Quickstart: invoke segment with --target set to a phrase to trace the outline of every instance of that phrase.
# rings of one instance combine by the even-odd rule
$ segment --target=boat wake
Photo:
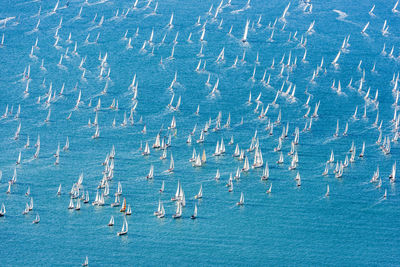
[[[385,197],[381,197],[379,200],[369,207],[364,210],[371,208],[372,208],[378,205],[387,199],[383,198]]]
[[[332,11],[336,13],[339,15],[336,19],[338,20],[345,21],[346,21],[345,18],[348,17],[348,14],[342,11],[335,9]]]
[[[339,16],[335,19],[341,21],[348,23],[350,23],[354,25],[358,25],[358,24],[346,19],[348,16],[348,14],[342,11],[335,9],[334,8],[333,12],[337,13]]]
[[[8,17],[4,19],[2,19],[0,20],[0,24],[6,24],[7,22],[12,20],[15,19],[15,16],[11,17]]]
[[[102,4],[107,2],[110,0],[101,0],[97,2],[90,3],[87,1],[84,3],[88,6],[92,6]]]

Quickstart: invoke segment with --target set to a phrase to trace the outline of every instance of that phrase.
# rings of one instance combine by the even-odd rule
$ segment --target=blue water
[[[245,1],[233,0],[231,7],[224,3],[215,21],[207,12],[212,4],[214,14],[219,1],[159,1],[156,15],[149,16],[156,4],[139,1],[136,9],[123,16],[135,1],[70,2],[60,1],[59,10],[52,14],[56,1],[17,1],[0,2],[0,19],[11,18],[0,30],[5,37],[4,46],[0,48],[0,114],[13,105],[13,114],[0,120],[0,168],[3,174],[0,184],[0,202],[5,204],[8,213],[0,219],[0,251],[2,266],[78,266],[88,255],[90,266],[133,265],[355,265],[400,265],[400,214],[397,184],[389,182],[388,176],[395,161],[399,159],[399,145],[394,141],[390,155],[385,155],[376,143],[380,131],[373,125],[378,109],[384,136],[394,137],[393,117],[395,96],[391,79],[399,70],[400,16],[391,12],[395,1],[313,1],[312,13],[304,12],[305,3],[291,0],[284,31],[282,19],[277,21],[273,43],[267,41],[272,30],[266,26],[282,15],[288,1],[251,1],[250,8],[244,9]],[[93,200],[104,168],[101,164],[113,145],[116,150],[114,177],[110,184],[110,194],[104,207],[83,204],[80,211],[68,211],[69,191],[80,174],[84,174],[83,186]],[[263,157],[270,165],[270,180],[261,182],[262,169],[251,170],[234,183],[234,190],[230,194],[224,184],[243,162],[232,157],[236,143],[246,150],[249,146],[256,129]],[[275,105],[270,107],[267,116],[273,122],[282,111],[282,124],[276,125],[272,137],[265,129],[268,119],[260,120],[255,112],[257,94],[262,93],[260,100],[265,106],[272,101],[285,79],[296,85],[295,100],[280,95]],[[173,137],[167,160],[160,161],[161,151],[151,149],[151,156],[142,157],[140,143],[152,143],[163,124],[162,136],[170,135],[167,129],[174,115],[177,122],[177,134]],[[359,153],[364,140],[366,144],[365,155],[349,165],[340,179],[334,177],[332,163],[328,176],[321,176],[332,149],[337,160],[343,161],[353,141]],[[123,214],[110,206],[119,180],[122,184],[124,196],[132,208],[133,216],[127,216],[129,234],[120,238],[116,234],[123,224]],[[209,117],[213,128],[219,111],[222,115],[221,125],[231,114],[231,127],[216,132],[208,131],[203,145],[195,142]],[[136,72],[138,83],[138,102],[134,117],[134,125],[120,126],[125,111],[129,117],[133,94],[128,88]],[[175,204],[169,200],[175,193],[178,180],[182,183],[187,203],[181,219],[174,220]],[[288,154],[295,127],[300,128],[300,142],[297,148],[300,163],[295,171],[287,170],[291,160]],[[312,113],[316,103],[320,101],[319,118],[313,120],[311,131],[303,132],[308,94]],[[43,103],[51,82],[57,95],[65,82],[65,93],[52,101],[50,123],[44,123],[49,107]],[[284,165],[276,165],[279,155],[273,150],[287,121],[290,135],[283,141]],[[205,149],[208,157],[206,166],[194,169],[189,161],[194,146],[198,153]],[[96,127],[86,124],[95,117],[94,107],[100,97],[102,106],[98,114],[101,138],[91,139]],[[174,106],[181,95],[182,104],[178,112],[166,108],[173,94],[169,87],[177,71]],[[292,62],[297,56],[297,64],[290,73],[286,68],[281,78],[279,61],[285,53],[285,63],[291,50]],[[341,55],[337,69],[331,65],[346,35],[350,35],[348,52]],[[71,149],[60,154],[60,165],[54,166],[54,156],[58,143],[63,146],[68,135]],[[194,25],[200,15],[202,24],[207,20],[203,57],[199,57],[201,26]],[[29,199],[24,195],[29,186],[36,206],[27,216],[21,214]],[[226,143],[226,155],[212,158],[216,142],[222,138]],[[368,182],[379,164],[382,181],[381,189]],[[160,219],[153,216],[160,198],[164,203],[167,217]],[[103,57],[108,52],[108,67],[100,80],[99,53]],[[23,94],[27,82],[22,75],[28,64],[31,68],[29,95]],[[247,18],[251,21],[247,46],[240,42]],[[347,121],[349,125],[348,136],[333,137],[338,119],[341,134]],[[154,28],[154,55],[149,46],[140,51],[143,42],[149,38]],[[311,77],[322,57],[325,70],[311,83]],[[361,59],[365,75],[362,94],[357,92],[362,72],[356,69]],[[305,49],[299,45],[301,35],[307,38],[307,63],[300,62]],[[9,195],[5,193],[16,166],[18,178]],[[268,89],[260,83],[265,68],[272,77]],[[175,173],[168,175],[162,172],[168,168],[171,152],[175,160]],[[334,79],[341,82],[343,93],[339,95],[330,87]],[[37,135],[42,140],[39,158],[33,159]],[[362,118],[365,102],[364,95],[371,86],[366,118]],[[204,71],[194,71],[200,58],[208,61]],[[62,17],[58,48],[54,47],[56,29]],[[154,181],[145,179],[151,164],[155,167]],[[196,123],[197,129],[190,146],[185,141]],[[380,54],[385,43],[387,54],[394,45],[394,58]],[[383,37],[381,30],[385,18],[389,26],[389,34]],[[225,46],[225,60],[219,64],[214,61]],[[134,48],[127,49],[128,41],[122,39],[127,29]],[[189,220],[196,202],[198,206],[198,220]],[[204,191],[203,200],[194,200],[201,183]],[[235,205],[243,191],[246,204],[242,208]],[[107,94],[100,94],[107,82],[107,69],[111,68]],[[254,81],[250,80],[258,51],[259,58]],[[37,36],[39,49],[34,50],[35,57],[28,56]],[[177,31],[178,35],[174,59],[169,59]],[[119,111],[108,109],[114,98],[119,102]],[[209,94],[219,77],[219,94]],[[19,140],[12,139],[20,122],[22,126]],[[368,37],[359,32],[369,20]],[[298,188],[294,179],[299,171],[303,184]],[[57,63],[68,47],[69,51],[60,68]],[[85,80],[78,67],[84,56]],[[78,110],[73,110],[80,90],[82,97]],[[38,225],[31,224],[37,212],[42,219]],[[313,20],[316,25],[312,34],[305,33]],[[19,103],[21,107],[20,119],[13,119]],[[112,214],[115,219],[115,227],[106,226]],[[97,43],[84,44],[88,32],[92,43],[100,35]],[[250,90],[254,98],[250,106],[246,104]],[[173,29],[166,27],[173,11]],[[222,179],[218,182],[213,179],[218,168]],[[379,89],[378,106],[371,102]],[[375,18],[367,14],[375,3]],[[62,196],[56,196],[58,185],[62,183]],[[22,164],[14,165],[21,150]],[[236,56],[240,57],[236,68],[231,68]],[[29,134],[31,147],[23,149]],[[71,55],[76,40],[78,55]],[[324,196],[328,183],[331,191],[328,198]],[[254,152],[246,152],[252,165]],[[165,193],[157,192],[165,180]],[[41,22],[38,31],[33,31],[39,17]],[[357,121],[351,118],[358,105]],[[82,19],[75,19],[82,5]],[[338,10],[347,14],[344,18],[332,10]],[[353,89],[345,87],[353,77]],[[273,183],[272,194],[264,193]],[[235,145],[227,145],[232,134]],[[43,58],[46,71],[39,69]],[[73,43],[66,43],[70,31]],[[192,44],[185,41],[192,32]],[[297,30],[297,39],[288,40]],[[102,15],[105,23],[97,27]],[[209,73],[211,86],[205,85]],[[261,26],[255,25],[262,14]],[[198,104],[201,114],[194,115]],[[274,57],[275,69],[269,69]],[[245,49],[245,63],[240,60]],[[375,62],[377,72],[370,72]],[[114,117],[118,126],[111,127]],[[165,44],[159,44],[166,33]],[[141,133],[146,124],[147,134]],[[387,199],[382,198],[387,188]],[[228,34],[232,24],[232,36]]]

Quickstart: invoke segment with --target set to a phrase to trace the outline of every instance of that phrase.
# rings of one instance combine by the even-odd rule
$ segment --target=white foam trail
[[[345,21],[345,18],[348,17],[348,14],[342,11],[335,9],[334,8],[333,12],[337,13],[339,16],[335,19]]]

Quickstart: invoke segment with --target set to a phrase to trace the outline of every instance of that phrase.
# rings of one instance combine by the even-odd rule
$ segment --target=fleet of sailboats
[[[332,121],[324,126],[329,134],[325,141],[317,145],[322,147],[331,146],[318,156],[324,159],[314,165],[318,176],[324,176],[324,180],[334,176],[336,181],[343,181],[347,178],[348,170],[359,162],[366,162],[371,160],[370,156],[373,152],[372,145],[382,151],[371,155],[378,158],[378,153],[385,157],[383,163],[377,166],[375,171],[368,174],[369,185],[373,185],[374,190],[378,190],[389,183],[393,186],[396,181],[396,149],[391,150],[392,146],[398,146],[400,118],[398,112],[400,93],[398,85],[400,81],[398,72],[394,71],[392,81],[388,80],[393,100],[393,106],[382,101],[380,105],[384,105],[393,112],[393,118],[386,119],[386,114],[379,115],[382,110],[379,105],[381,94],[368,84],[369,72],[376,74],[380,69],[379,60],[374,61],[372,66],[364,67],[368,62],[361,60],[354,65],[354,76],[345,81],[346,77],[330,76],[328,82],[334,95],[327,100],[319,100],[312,90],[322,77],[328,77],[328,73],[334,75],[340,72],[340,68],[345,65],[352,48],[350,41],[350,34],[346,34],[342,43],[343,35],[338,46],[333,48],[335,52],[326,64],[327,57],[322,57],[318,64],[312,66],[312,70],[306,78],[311,87],[303,88],[305,97],[301,95],[301,86],[295,84],[295,68],[301,64],[305,65],[312,61],[311,56],[313,51],[307,41],[312,38],[314,32],[318,30],[318,20],[311,19],[311,24],[304,25],[302,32],[288,32],[289,38],[285,36],[286,44],[282,46],[283,51],[280,55],[276,55],[266,65],[263,61],[263,54],[250,50],[250,43],[260,28],[266,31],[265,41],[272,45],[287,29],[290,3],[285,8],[282,15],[269,23],[267,27],[263,28],[262,15],[256,20],[242,16],[241,24],[245,22],[242,38],[234,38],[235,31],[232,24],[228,26],[229,30],[227,37],[239,44],[240,52],[232,56],[232,49],[228,43],[219,47],[214,51],[208,51],[211,46],[206,46],[214,33],[210,28],[215,22],[215,27],[219,30],[223,30],[228,21],[221,18],[223,9],[231,5],[231,1],[224,5],[224,0],[215,8],[211,7],[208,13],[209,17],[201,23],[204,17],[199,16],[195,25],[197,30],[182,39],[182,31],[174,33],[174,27],[179,25],[180,20],[175,19],[173,11],[165,28],[159,29],[150,26],[150,35],[146,35],[140,53],[155,56],[162,51],[157,51],[160,46],[169,44],[168,51],[172,52],[163,58],[160,54],[160,69],[168,68],[167,64],[177,60],[181,42],[191,44],[197,42],[200,50],[198,54],[192,55],[195,59],[194,64],[189,70],[205,80],[200,83],[205,88],[207,95],[206,100],[215,101],[212,107],[219,108],[219,98],[228,101],[225,94],[227,90],[224,75],[209,71],[210,62],[221,69],[229,63],[232,72],[249,65],[247,81],[255,86],[246,87],[245,96],[241,105],[247,108],[246,114],[240,114],[241,118],[236,117],[234,113],[214,110],[210,111],[203,102],[195,103],[187,114],[189,107],[186,103],[186,95],[182,93],[182,88],[188,89],[181,84],[184,75],[178,77],[178,70],[169,70],[171,83],[167,89],[170,79],[166,86],[167,98],[165,99],[158,95],[150,96],[159,100],[165,112],[161,116],[168,114],[168,123],[165,128],[163,123],[160,130],[155,132],[153,123],[145,118],[144,108],[149,107],[151,103],[142,104],[146,98],[141,95],[140,87],[141,81],[140,75],[135,73],[126,85],[127,89],[126,95],[118,95],[110,93],[112,86],[112,78],[110,57],[116,54],[103,51],[99,53],[96,73],[89,68],[88,64],[92,57],[79,55],[78,42],[74,41],[71,33],[64,39],[59,32],[64,27],[62,17],[56,29],[54,37],[55,41],[50,44],[52,49],[63,51],[57,58],[54,64],[61,70],[67,67],[78,69],[81,82],[77,82],[73,90],[67,90],[69,84],[63,83],[61,89],[56,89],[51,81],[43,79],[42,86],[46,90],[37,96],[31,81],[36,80],[36,67],[45,73],[45,59],[41,59],[35,65],[30,61],[17,77],[21,78],[22,88],[20,92],[22,97],[28,102],[34,94],[36,99],[31,103],[38,106],[44,111],[40,118],[40,126],[50,129],[59,115],[59,111],[55,104],[60,98],[70,99],[73,93],[72,104],[63,116],[72,124],[78,111],[83,115],[90,111],[90,117],[85,117],[81,132],[87,131],[86,136],[91,143],[100,146],[101,142],[109,142],[111,127],[113,132],[112,137],[119,138],[117,131],[123,128],[128,129],[130,125],[139,125],[140,129],[136,132],[140,137],[140,152],[134,151],[128,154],[129,160],[133,159],[135,165],[138,159],[135,154],[146,156],[140,159],[149,162],[150,168],[146,177],[148,166],[140,175],[140,181],[147,180],[150,188],[154,182],[158,191],[159,176],[170,174],[162,179],[170,180],[178,177],[176,193],[170,198],[176,208],[170,209],[171,202],[167,203],[164,194],[170,194],[169,181],[166,188],[164,180],[162,181],[158,196],[158,207],[154,214],[158,219],[165,218],[166,214],[165,208],[175,211],[171,217],[175,219],[182,218],[184,209],[188,209],[182,183],[194,199],[194,205],[188,202],[189,209],[194,209],[190,219],[197,219],[198,207],[203,208],[207,201],[203,200],[203,183],[205,187],[208,199],[210,194],[208,181],[201,181],[198,192],[198,180],[188,180],[183,175],[187,167],[194,166],[189,172],[206,174],[211,181],[218,186],[220,180],[224,180],[231,196],[235,195],[234,188],[243,189],[241,183],[247,183],[254,174],[262,180],[257,182],[265,186],[267,195],[272,193],[272,184],[270,180],[274,181],[275,187],[280,188],[275,182],[281,169],[287,169],[293,183],[293,176],[296,183],[296,190],[301,190],[302,180],[300,173],[306,163],[307,156],[303,156],[309,143],[303,141],[303,135],[307,141],[307,135],[321,125],[321,121],[328,120],[325,109],[318,114],[320,104],[324,104],[328,101],[334,102],[334,97],[342,97],[348,91],[354,91],[354,98],[359,97],[356,102],[350,101],[348,108],[352,112],[345,118],[337,117],[333,110],[329,115]],[[1,118],[5,123],[16,121],[8,138],[19,145],[15,150],[15,154],[9,155],[12,159],[13,173],[6,187],[10,198],[21,193],[15,185],[20,178],[17,173],[34,159],[41,164],[53,155],[55,157],[54,168],[63,168],[64,158],[73,157],[82,150],[87,149],[71,136],[71,149],[69,137],[64,135],[61,143],[54,143],[50,154],[48,150],[49,143],[46,135],[42,135],[42,144],[39,133],[33,149],[29,138],[28,127],[25,128],[26,114],[19,103],[15,113],[16,106],[5,104],[5,111]],[[133,215],[131,205],[127,203],[127,198],[136,207],[129,194],[122,193],[121,181],[127,184],[126,192],[131,188],[132,182],[127,176],[120,179],[122,165],[118,165],[122,158],[116,157],[115,145],[112,145],[111,151],[108,150],[104,162],[100,162],[104,169],[99,174],[96,195],[92,203],[94,209],[100,209],[104,206],[120,207],[118,215],[123,218],[122,231],[116,232],[118,236],[126,235],[128,231],[128,225],[127,216]],[[70,214],[81,214],[86,211],[85,204],[89,203],[89,192],[94,193],[83,181],[83,172],[73,184],[70,193],[62,193],[62,186],[57,180],[53,180],[54,184],[59,184],[56,195],[60,201],[68,195],[62,207],[66,211],[67,200]],[[361,143],[359,139],[353,141],[350,150],[340,150],[341,141],[356,138],[353,132],[358,131],[355,123],[362,122],[371,126],[365,131],[375,131],[376,144],[367,139]],[[34,203],[31,195],[35,196],[36,206],[40,203],[36,198],[35,185],[28,183],[27,191],[22,192],[28,199],[22,214],[29,216],[34,209]],[[124,42],[124,49],[131,51],[136,48],[139,32],[139,26],[133,35],[125,31],[121,42]],[[80,88],[81,84],[86,83],[89,78],[104,83],[97,95],[85,95],[89,92]],[[376,30],[375,20],[371,20],[358,25],[357,34],[362,38],[366,38]],[[391,44],[391,49],[385,42],[380,56],[394,60],[399,59],[395,45]],[[384,18],[379,26],[378,32],[386,38],[392,34],[391,19]],[[27,53],[32,61],[39,58],[39,35]],[[124,10],[122,15],[117,11],[115,17],[124,18],[133,10],[138,11],[138,5],[143,4],[136,0],[131,8]],[[96,44],[100,37],[100,31],[95,39],[87,32],[86,40],[82,43],[86,46]],[[103,22],[112,22],[103,17],[97,19],[97,13],[92,24],[97,28],[104,27]],[[308,1],[304,1],[305,6],[303,10],[306,14],[312,14],[312,4]],[[111,125],[111,118],[107,127],[101,115],[113,112]],[[34,24],[33,32],[40,31],[44,23],[39,19]],[[252,131],[248,137],[239,131],[239,127],[255,130],[254,137]],[[61,8],[58,0],[56,6],[48,12],[55,15]],[[395,190],[389,191],[385,188],[383,198],[390,198]],[[2,33],[0,48],[6,48],[7,41]],[[0,217],[4,217],[7,211],[3,202],[0,211]],[[242,191],[237,206],[244,206],[244,195]],[[391,10],[395,14],[400,13],[397,1]],[[148,15],[157,15],[158,2]],[[325,198],[336,196],[330,196],[330,186],[326,185]],[[295,113],[288,116],[293,103],[297,106]],[[295,49],[286,49],[285,45],[292,43],[296,44]],[[188,155],[182,153],[182,142],[188,149]],[[108,226],[114,226],[114,213],[108,222]],[[37,212],[33,223],[38,224],[41,218]],[[186,155],[185,161],[187,165],[181,168],[182,155]],[[82,58],[75,63],[69,59],[74,56]],[[307,176],[303,172],[304,186],[308,186]],[[165,164],[161,169],[166,171],[154,173],[161,164]],[[375,4],[368,13],[372,17],[374,16]],[[274,146],[266,147],[268,143],[265,139],[272,140]],[[244,9],[237,12],[239,13],[251,7],[249,0]],[[149,8],[153,1],[148,1],[143,9]],[[81,18],[83,7],[81,7],[77,18]],[[176,158],[177,166],[176,171],[172,150]],[[374,122],[369,122],[371,113],[373,113]],[[71,44],[70,47],[61,50],[65,44]],[[82,266],[88,266],[88,256]],[[210,114],[214,113],[205,119],[202,114]],[[210,149],[209,144],[215,144],[215,149]],[[265,91],[257,91],[257,86],[261,87]],[[270,89],[271,97],[264,92]],[[243,97],[242,92],[234,92],[239,96]],[[186,122],[181,121],[183,117],[189,118]],[[46,58],[46,67],[50,68],[50,66]],[[185,130],[183,142],[181,132]],[[170,155],[169,166],[167,170],[168,162],[168,154]],[[233,109],[239,109],[239,105],[235,105]],[[355,142],[359,150],[358,158]],[[263,155],[268,159],[269,163],[263,159]],[[10,214],[12,210],[6,202]],[[152,118],[160,124],[161,120]],[[169,33],[173,33],[175,37],[167,35]],[[200,103],[203,107],[200,115]],[[301,50],[301,54],[297,53],[296,49]],[[212,154],[212,156],[207,161],[207,156]],[[386,163],[394,159],[390,162],[391,168]],[[109,191],[116,190],[114,195]],[[152,154],[158,155],[156,160]],[[100,139],[100,124],[102,135]],[[192,150],[192,156],[187,163]],[[94,154],[90,154],[91,157],[96,158]],[[184,125],[189,121],[191,125]],[[6,220],[12,217],[7,215]],[[162,41],[158,43],[160,39],[163,35]],[[84,5],[89,5],[87,0]],[[130,105],[125,105],[127,100]],[[389,158],[393,153],[393,159]],[[152,135],[151,139],[146,136]],[[381,190],[378,195],[382,196]],[[0,181],[2,175],[0,171]],[[115,217],[118,222],[119,217]],[[352,97],[346,94],[348,98]]]

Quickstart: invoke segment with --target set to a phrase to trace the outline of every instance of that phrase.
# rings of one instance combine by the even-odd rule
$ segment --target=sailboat
[[[168,129],[175,129],[176,127],[176,121],[174,116],[173,116],[170,126],[169,125]]]
[[[0,217],[1,217],[5,216],[6,212],[6,209],[4,203],[2,203],[0,211]]]
[[[343,166],[342,162],[340,162],[338,169],[335,175],[336,178],[341,178],[343,174],[344,164]]]
[[[107,181],[105,181],[104,190],[103,194],[105,195],[103,196],[108,196],[109,194],[109,185]]]
[[[117,232],[117,236],[119,236],[126,235],[128,232],[128,224],[125,216],[124,219],[124,220],[122,228],[120,232]]]
[[[115,195],[122,195],[122,186],[120,182],[118,182],[117,193],[116,191]]]
[[[329,169],[328,164],[330,163],[327,162],[323,173],[321,174],[324,176],[328,174]]]
[[[161,155],[160,159],[163,160],[167,158],[167,150],[165,149],[164,148],[162,156]],[[164,144],[164,141],[163,142]]]
[[[157,134],[155,142],[153,145],[153,148],[160,148],[160,134]]]
[[[9,182],[10,185],[15,184],[17,181],[17,173],[16,168],[14,168],[14,172],[13,176]]]
[[[339,131],[339,120],[337,120],[336,130],[334,134],[334,137],[338,137]]]
[[[167,26],[169,27],[167,28],[172,28],[173,27],[173,23],[174,13],[172,13],[170,19],[170,20]]]
[[[302,186],[301,185],[301,178],[299,172],[298,172],[295,179],[296,181],[297,188],[298,187]]]
[[[16,163],[18,166],[21,162],[21,152],[20,150],[18,158],[16,162]]]
[[[390,176],[389,174],[389,178],[392,183],[395,182],[396,178],[396,162],[395,162],[392,167],[392,170]]]
[[[149,142],[146,142],[144,151],[143,151],[142,155],[144,155],[145,156],[150,154],[150,149],[148,143]]]
[[[21,213],[24,215],[28,214],[29,212],[29,205],[30,204],[26,203],[26,206],[23,212]]]
[[[80,210],[81,206],[80,201],[80,199],[78,199],[75,207],[75,210]]]
[[[29,211],[32,211],[34,206],[33,203],[33,198],[30,198]]]
[[[297,168],[296,156],[295,158],[295,155],[292,159],[290,166],[288,168],[289,170],[293,170]]]
[[[93,136],[92,135],[92,139],[97,139],[99,136],[100,134],[99,127],[97,124],[96,129],[96,130]]]
[[[233,192],[233,188],[234,188],[232,180],[232,176],[230,175],[229,181],[229,185],[226,185],[230,188],[228,188],[228,192]]]
[[[68,208],[69,209],[74,209],[73,199],[71,197],[70,202]]]
[[[332,149],[331,152],[329,160],[328,159],[327,163],[333,163],[334,161],[334,153]]]
[[[234,179],[239,180],[240,179],[240,175],[241,171],[239,166],[236,171],[236,173],[234,177]]]
[[[120,212],[126,212],[126,199],[124,198],[122,206],[120,210]]]
[[[120,202],[119,195],[116,194],[115,197],[115,199],[113,203],[111,203],[111,207],[116,207],[120,205]]]
[[[241,194],[239,202],[238,202],[235,204],[239,206],[244,205],[244,195],[242,191]]]
[[[161,187],[159,191],[160,193],[164,192],[164,186],[165,188],[164,181],[162,181],[162,183]]]
[[[335,66],[335,67],[338,66],[338,63],[337,63],[339,59],[341,54],[341,50],[339,50],[339,51],[335,58],[332,62],[331,64]]]
[[[203,196],[203,191],[202,186],[201,184],[199,191],[197,195],[195,195],[195,199],[201,199]]]
[[[367,23],[363,28],[361,32],[361,34],[366,35],[367,35],[366,32],[366,31],[369,26],[370,22],[367,22]]]
[[[217,156],[221,155],[219,145],[219,141],[217,141],[216,147],[215,150],[215,154],[214,152],[213,156]]]
[[[89,193],[90,192],[86,191],[84,202],[85,204],[89,203]]]
[[[27,137],[27,141],[24,147],[24,148],[28,148],[30,146],[30,142],[29,135]]]
[[[161,201],[161,205],[159,214],[156,216],[159,218],[164,218],[165,216],[165,211],[163,203]]]
[[[234,157],[239,157],[240,155],[240,151],[239,144],[236,144],[235,150],[233,156]]]
[[[157,211],[156,210],[153,214],[156,216],[158,216],[161,212],[161,208],[162,204],[161,200],[159,200]]]
[[[228,144],[231,145],[235,144],[234,143],[234,139],[233,135],[232,135],[230,140]]]
[[[203,151],[201,159],[202,164],[205,164],[207,160],[205,149],[203,149]]]
[[[93,206],[99,204],[100,194],[99,196],[99,192],[97,189],[96,196],[96,197],[92,203]]]
[[[35,159],[39,157],[40,147],[40,142],[37,146],[36,153],[35,151],[34,157]]]
[[[200,158],[200,154],[198,154],[195,161],[192,165],[194,166],[192,167],[201,167],[202,166],[202,162]]]
[[[89,261],[87,256],[86,255],[85,262],[81,265],[85,267],[89,265]],[[82,6],[81,9],[82,11]]]
[[[263,172],[263,174],[261,178],[261,180],[268,180],[269,176],[269,171],[268,162],[266,162],[266,164],[265,168]]]
[[[348,122],[346,122],[345,129],[343,133],[343,136],[347,136],[348,128]]]
[[[177,189],[175,195],[175,196],[171,198],[171,201],[175,201],[179,200],[179,197],[181,193],[181,185],[179,179],[178,181]]]
[[[328,197],[330,192],[329,187],[329,185],[327,185],[327,190],[325,194],[326,197]]]
[[[359,153],[359,157],[364,157],[365,147],[365,142],[363,142],[362,150],[360,154]]]
[[[148,179],[153,179],[154,177],[154,167],[155,166],[151,165],[149,173],[146,177]]]
[[[272,184],[271,182],[269,189],[265,192],[268,194],[270,194],[272,191]]]
[[[191,158],[190,157],[189,162],[193,162],[196,161],[197,155],[195,148],[193,148],[193,150]]]
[[[248,159],[246,155],[244,165],[241,171],[244,172],[246,172],[250,169]]]
[[[182,214],[182,206],[181,202],[178,202],[177,204],[177,208],[175,214],[172,215],[174,216],[172,216],[174,219],[181,218]]]
[[[174,162],[173,157],[171,152],[170,168],[169,166],[169,170],[168,168],[167,172],[172,173],[174,169]]]
[[[201,131],[199,139],[195,142],[199,143],[203,143],[205,138],[204,137],[204,131]]]
[[[379,177],[380,173],[379,175],[379,166],[378,164],[377,169],[374,173],[373,176],[370,181],[372,183],[377,181]]]
[[[216,174],[214,178],[215,180],[219,180],[220,178],[220,173],[218,168]]]
[[[241,40],[244,44],[245,43],[247,42],[247,38],[249,26],[250,20],[247,20],[246,23],[244,32],[243,36]]]
[[[130,204],[129,204],[125,213],[125,215],[131,215],[132,213],[131,209]]]
[[[40,217],[38,213],[37,213],[35,218],[32,223],[34,224],[38,224],[40,221]]]
[[[197,204],[195,204],[194,212],[192,216],[191,215],[191,219],[196,219],[197,217]]]
[[[254,164],[253,162],[252,168],[258,168],[263,166],[263,159],[261,149],[260,150],[257,146],[255,153],[254,160]]]

